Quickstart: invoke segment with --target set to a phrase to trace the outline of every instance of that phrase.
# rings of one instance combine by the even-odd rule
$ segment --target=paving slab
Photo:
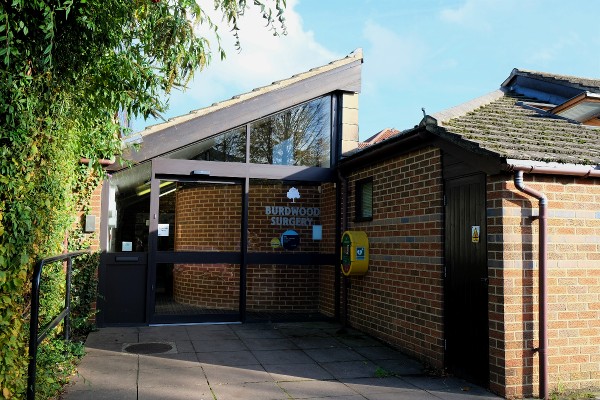
[[[166,386],[164,387],[146,387],[142,386],[139,388],[137,400],[214,400],[214,397],[210,388],[207,383],[205,386],[199,386],[174,388]],[[122,400],[118,397],[111,399],[115,400]]]
[[[284,338],[285,335],[281,332],[277,330],[271,329],[272,330],[266,329],[249,329],[245,330],[239,330],[233,331],[239,338],[244,339],[253,339],[251,338],[260,339],[269,339],[278,338],[276,339]]]
[[[182,368],[193,367],[199,367],[200,365],[196,353],[192,352],[188,353],[160,354],[148,355],[139,355],[138,362],[139,370],[156,369]]]
[[[203,365],[203,369],[210,385],[236,384],[262,382],[274,382],[274,380],[269,373],[268,374],[261,364],[237,367],[214,365]]]
[[[324,381],[322,380],[308,380],[304,381],[282,382],[278,384],[294,399],[319,398],[327,398],[337,396],[355,396],[359,394],[354,390],[339,381],[331,380]]]
[[[370,361],[366,360],[360,361],[350,361],[338,362],[322,363],[321,365],[337,379],[362,378],[372,377],[376,376],[377,369],[377,365]]]
[[[231,384],[227,384],[211,386],[216,400],[232,400],[249,399],[272,400],[289,400],[289,397],[283,389],[274,382],[253,382],[255,383]]]
[[[311,357],[311,358],[320,363],[334,362],[366,360],[366,358],[361,355],[353,350],[346,347],[335,347],[331,348],[307,349],[303,351]]]
[[[248,350],[245,344],[241,340],[237,339],[233,340],[226,339],[220,340],[193,340],[192,343],[194,348],[196,352],[203,352],[226,351],[235,351]]]
[[[86,346],[93,346],[91,347],[102,346],[108,344],[137,342],[139,338],[139,332],[128,331],[122,332],[113,332],[105,333],[102,331],[93,332],[89,334],[86,340]]]
[[[84,370],[79,372],[71,381],[72,385],[68,388],[73,391],[100,392],[104,391],[108,389],[112,390],[127,391],[127,392],[136,390],[138,382],[137,383],[138,371],[136,370],[117,370],[110,372],[102,372],[94,370]]]
[[[182,353],[195,353],[195,350],[191,340],[176,340],[174,342],[177,349],[177,353],[181,354]]]
[[[291,337],[290,339],[298,348],[305,349],[319,349],[336,348],[345,347],[342,343],[335,339],[331,337],[302,336],[304,337]]]
[[[286,338],[243,338],[242,340],[247,347],[256,350],[293,350],[298,348],[292,341]]]
[[[155,387],[170,387],[174,388],[191,387],[201,385],[207,385],[207,379],[203,369],[199,363],[196,367],[174,367],[164,368],[144,369],[139,371],[138,382],[139,387],[146,387],[150,388]]]
[[[240,339],[237,334],[233,331],[229,329],[225,330],[214,330],[194,329],[196,330],[188,329],[187,333],[190,339],[196,341],[203,341],[226,340],[238,340]]]
[[[288,350],[267,350],[253,351],[254,355],[260,363],[264,365],[279,364],[295,364],[310,363],[314,362],[312,358],[300,350],[296,350],[290,349]]]
[[[396,393],[401,399],[401,394],[407,391],[412,391],[417,390],[415,386],[403,379],[397,377],[375,378],[362,378],[344,379],[340,381],[358,393],[367,396],[379,393]]]
[[[280,364],[264,365],[265,370],[278,382],[287,381],[316,380],[330,380],[334,379],[333,375],[317,364],[313,363],[287,364]]]
[[[181,330],[172,330],[168,332],[162,333],[159,331],[153,329],[152,331],[141,331],[139,334],[139,342],[160,341],[181,341],[190,340],[190,337],[188,333],[185,329]]]
[[[439,400],[439,398],[429,393],[419,390],[416,389],[412,390],[408,390],[404,391],[400,394],[396,393],[377,393],[364,396],[365,399],[370,400],[428,400]]]
[[[73,377],[61,399],[66,400],[106,399],[117,400],[192,399],[209,400],[268,399],[379,400],[397,399],[408,400],[500,399],[484,389],[456,378],[427,376],[421,363],[390,348],[381,342],[352,329],[342,329],[339,324],[324,322],[310,323],[289,323],[229,324],[182,326],[158,326],[131,328],[106,328],[90,334],[86,342],[86,354],[79,366],[79,374]],[[172,352],[142,355],[125,353],[122,348],[127,344],[147,344],[151,342],[172,343]]]
[[[376,359],[372,361],[377,364],[383,374],[388,374],[398,376],[422,376],[424,373],[424,366],[416,360],[409,359],[408,357],[402,357],[398,359],[388,359],[382,360]]]
[[[260,363],[251,351],[247,350],[242,350],[240,351],[207,352],[196,353],[195,355],[198,361],[203,364],[230,366],[256,365]]]
[[[99,391],[69,390],[61,396],[61,400],[138,400],[137,387],[130,390],[122,390],[106,389]]]

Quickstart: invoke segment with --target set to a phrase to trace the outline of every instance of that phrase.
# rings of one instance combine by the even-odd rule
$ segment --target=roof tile
[[[443,122],[442,135],[456,141],[468,141],[482,149],[506,158],[536,161],[596,165],[600,164],[600,128],[582,125],[555,116],[547,112],[523,105],[523,98],[508,91],[504,96],[466,114]]]

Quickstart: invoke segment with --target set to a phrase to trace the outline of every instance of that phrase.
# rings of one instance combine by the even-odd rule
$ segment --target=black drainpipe
[[[547,259],[547,209],[548,201],[546,196],[540,192],[525,186],[523,182],[523,171],[516,171],[514,177],[514,182],[517,189],[522,192],[532,196],[539,200],[539,299],[539,347],[536,349],[539,353],[539,392],[540,399],[548,399],[548,364],[546,351],[548,346],[547,329],[547,315],[546,311],[547,297],[546,271]]]

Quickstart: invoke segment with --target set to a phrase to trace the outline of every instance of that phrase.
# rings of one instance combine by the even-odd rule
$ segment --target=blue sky
[[[185,92],[173,91],[170,100],[170,110],[163,116],[170,118],[214,103],[345,56],[357,48],[362,48],[364,57],[359,117],[361,141],[385,128],[408,129],[419,123],[422,117],[421,107],[430,115],[497,89],[513,68],[517,68],[600,79],[600,23],[597,16],[600,0],[354,0],[288,0],[286,15],[288,36],[273,37],[265,28],[259,16],[249,11],[240,25],[242,46],[241,53],[235,50],[226,28],[221,33],[228,56],[224,61],[214,58],[210,66],[200,73]],[[161,121],[134,120],[133,127],[136,131]]]

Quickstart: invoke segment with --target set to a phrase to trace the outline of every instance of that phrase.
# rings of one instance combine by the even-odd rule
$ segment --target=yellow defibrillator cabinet
[[[369,247],[368,238],[365,232],[361,231],[345,231],[342,236],[341,245],[341,266],[342,272],[345,276],[358,275],[363,275],[367,273],[369,260]]]

